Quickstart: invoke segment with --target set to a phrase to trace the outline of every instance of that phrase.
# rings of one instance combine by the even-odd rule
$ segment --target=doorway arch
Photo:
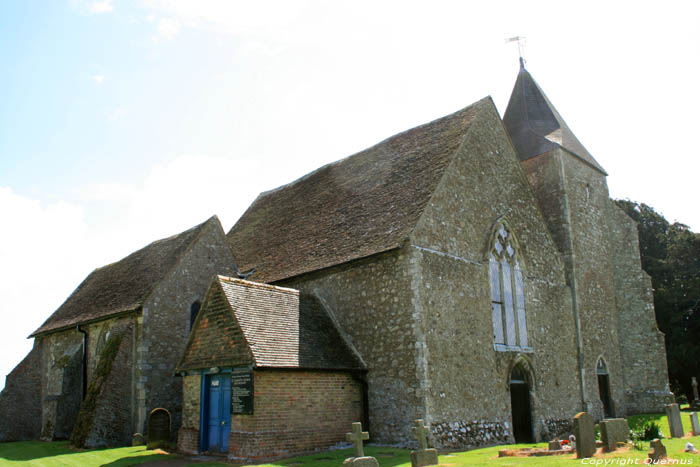
[[[527,364],[522,360],[515,363],[510,372],[509,377],[509,383],[511,402],[513,434],[516,443],[529,443],[534,442],[532,426],[532,407],[530,393],[532,387],[530,373]]]
[[[603,406],[603,414],[604,418],[614,418],[614,409],[611,396],[609,377],[607,365],[602,356],[600,356],[596,365],[596,372],[599,392],[599,396]]]

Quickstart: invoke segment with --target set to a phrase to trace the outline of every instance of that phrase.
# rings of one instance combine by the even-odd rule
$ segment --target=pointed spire
[[[505,113],[503,119],[504,124],[512,140],[514,146],[521,161],[527,160],[549,151],[557,147],[563,148],[607,176],[607,173],[579,141],[526,69],[524,59],[520,56],[520,70]]]

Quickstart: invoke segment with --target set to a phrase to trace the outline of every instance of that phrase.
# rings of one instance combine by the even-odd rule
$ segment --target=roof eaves
[[[114,312],[107,315],[81,321],[66,325],[53,329],[48,329],[44,331],[40,331],[41,327],[28,336],[27,339],[38,337],[42,337],[51,334],[68,330],[73,329],[77,326],[81,326],[116,318],[132,313],[142,311],[142,306],[139,304],[135,304],[131,306],[125,308],[127,309]]]

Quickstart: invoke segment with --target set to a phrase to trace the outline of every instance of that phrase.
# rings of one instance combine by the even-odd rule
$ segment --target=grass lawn
[[[29,441],[24,442],[0,443],[0,465],[15,465],[43,467],[70,466],[110,466],[119,467],[136,465],[149,461],[168,459],[172,457],[152,451],[146,451],[145,446],[79,451],[70,449],[67,441],[51,442]]]
[[[45,443],[41,442],[20,442],[16,443],[0,443],[0,465],[57,466],[127,466],[166,460],[184,460],[178,456],[161,454],[153,451],[146,451],[144,446],[85,451],[73,451],[69,449],[66,442]],[[615,452],[584,461],[575,459],[573,454],[547,457],[517,458],[512,457],[498,458],[498,451],[507,446],[496,446],[463,452],[447,453],[439,456],[440,466],[468,466],[491,465],[495,466],[518,465],[536,466],[579,465],[595,465],[596,460],[602,461],[607,460],[608,464],[597,465],[634,465],[636,461],[640,466],[647,457],[649,442],[642,442],[640,448]],[[313,455],[291,458],[263,465],[266,467],[299,467],[303,466],[336,467],[342,465],[343,460],[352,455],[352,448],[343,450],[325,451]],[[387,447],[367,445],[365,449],[366,455],[375,456],[382,467],[410,467],[410,450]],[[682,452],[686,442],[691,441],[696,447],[700,447],[700,436],[689,438],[663,440],[670,458],[684,461],[684,465],[700,465],[700,455]],[[662,432],[666,435],[670,434],[666,415],[633,416],[629,418],[630,428],[634,429],[643,423],[645,419],[651,419],[660,425]],[[230,467],[234,464],[222,462],[189,463],[192,466],[225,466]],[[532,447],[545,447],[547,443],[509,445],[508,448]],[[689,431],[690,427],[687,413],[682,413],[682,419],[685,431]],[[619,464],[611,464],[610,460]]]

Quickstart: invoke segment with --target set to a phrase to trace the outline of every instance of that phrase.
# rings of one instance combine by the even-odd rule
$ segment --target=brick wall
[[[199,450],[199,439],[201,392],[201,375],[195,374],[182,377],[183,390],[182,425],[178,432],[178,438],[177,445],[178,451],[190,454],[196,454]]]
[[[41,393],[40,389],[41,373],[41,347],[35,340],[35,345],[26,357],[7,375],[5,387],[0,394],[0,442],[38,439],[41,429]]]
[[[349,374],[339,372],[288,370],[260,370],[254,372],[254,415],[232,415],[229,442],[229,457],[239,459],[264,459],[288,456],[323,449],[345,440],[345,433],[350,431],[352,422],[363,420],[362,399],[362,384]],[[183,377],[183,423],[178,435],[178,451],[195,454],[199,449],[200,404],[201,374]]]
[[[313,371],[291,371],[267,370],[255,372],[254,415],[232,415],[229,443],[230,457],[256,459],[288,456],[324,448],[345,440],[345,433],[350,432],[351,422],[362,421],[362,386],[351,375],[344,373]]]

